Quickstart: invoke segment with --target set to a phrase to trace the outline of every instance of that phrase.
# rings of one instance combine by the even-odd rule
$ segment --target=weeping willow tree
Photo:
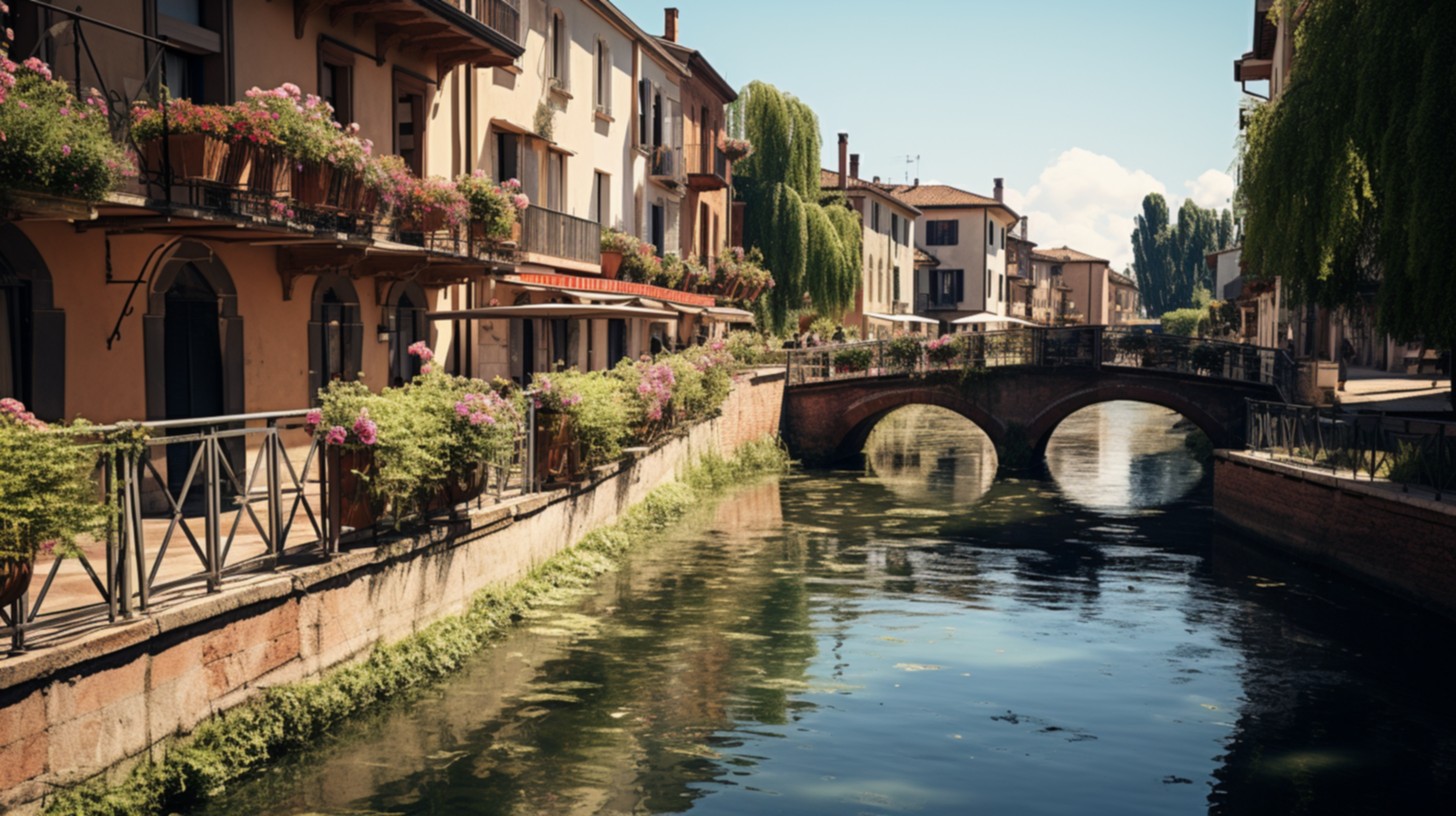
[[[775,289],[758,304],[766,326],[782,331],[807,304],[822,315],[841,316],[852,305],[859,274],[861,250],[857,216],[842,207],[825,207],[820,204],[819,169],[821,138],[817,117],[808,105],[768,84],[756,81],[745,87],[728,111],[728,129],[732,136],[749,140],[755,148],[751,156],[734,166],[735,188],[746,205],[744,242],[749,247],[759,247],[775,280]],[[853,220],[853,229],[845,229],[845,218]]]
[[[1244,259],[1260,276],[1282,276],[1295,298],[1331,306],[1352,306],[1375,288],[1377,326],[1401,340],[1419,339],[1448,350],[1456,341],[1456,276],[1449,270],[1456,256],[1456,165],[1456,4],[1446,0],[1319,0],[1308,5],[1295,35],[1297,61],[1283,95],[1254,113],[1245,140],[1240,197],[1246,220]],[[1278,5],[1282,23],[1291,19],[1293,4]]]

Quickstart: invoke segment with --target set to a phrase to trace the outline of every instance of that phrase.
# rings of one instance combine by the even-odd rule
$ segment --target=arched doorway
[[[47,420],[64,417],[65,316],[52,305],[52,280],[43,259],[25,235],[14,224],[0,224],[0,396],[18,399],[37,415]]]
[[[313,292],[311,319],[308,328],[308,337],[310,361],[310,404],[316,403],[319,391],[335,381],[354,381],[362,368],[363,328],[358,297],[352,282],[339,274],[325,274],[319,276]]]
[[[186,240],[178,244],[156,274],[149,297],[149,309],[143,320],[148,419],[155,420],[193,419],[244,413],[243,322],[237,311],[237,296],[230,274],[206,244]],[[195,446],[178,444],[167,446],[168,486],[175,492],[183,485]],[[227,455],[237,468],[242,462],[242,444],[229,444]],[[183,428],[178,434],[196,430]]]
[[[411,282],[399,282],[392,287],[386,301],[385,326],[389,334],[389,382],[391,386],[398,386],[410,381],[419,373],[421,363],[418,358],[409,354],[408,349],[413,343],[429,340],[429,327],[426,315],[427,301],[424,291],[418,284]]]

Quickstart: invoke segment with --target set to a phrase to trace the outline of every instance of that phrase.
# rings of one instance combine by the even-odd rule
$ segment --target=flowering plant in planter
[[[61,556],[76,554],[75,540],[77,536],[96,531],[108,517],[108,508],[100,499],[91,475],[96,463],[95,453],[82,445],[77,435],[86,429],[85,423],[52,427],[34,417],[19,400],[0,398],[0,506],[0,568],[8,563],[30,565],[38,555],[53,552]]]
[[[670,252],[665,254],[658,265],[658,273],[649,281],[655,285],[670,288],[676,288],[683,281],[686,269],[684,261],[677,253]]]
[[[495,240],[504,240],[510,238],[512,229],[517,220],[518,212],[529,206],[529,198],[519,192],[521,184],[513,178],[497,185],[482,171],[478,170],[473,173],[459,177],[456,181],[456,186],[464,197],[469,209],[469,219],[483,230],[484,237]]]
[[[447,227],[453,228],[467,220],[470,208],[465,195],[452,183],[440,177],[418,178],[399,156],[387,156],[378,160],[377,166],[382,174],[380,192],[381,201],[390,209],[400,230],[415,232],[433,232]]]
[[[84,102],[77,100],[66,83],[53,79],[49,66],[33,56],[20,65],[0,55],[0,175],[5,187],[92,201],[100,200],[132,172],[132,163],[123,148],[112,139],[104,100],[93,91]]]
[[[737,161],[747,158],[752,152],[752,143],[746,139],[739,139],[720,136],[718,143],[718,147],[729,161]]]
[[[893,368],[900,371],[912,371],[919,365],[924,349],[920,340],[912,335],[901,334],[894,337],[885,347],[885,354]]]
[[[633,252],[624,255],[620,271],[620,277],[624,280],[643,283],[651,283],[663,275],[663,260],[657,257],[655,247],[651,244],[644,242],[639,242]]]
[[[964,344],[958,341],[958,338],[951,335],[946,335],[927,341],[925,346],[927,358],[932,364],[943,365],[951,363],[957,355],[964,351]]]
[[[558,412],[567,418],[571,436],[579,447],[581,457],[586,467],[594,467],[608,463],[620,457],[622,445],[630,438],[628,403],[630,399],[622,382],[601,372],[585,373],[570,370],[534,377],[532,383],[540,411]]]
[[[690,256],[684,263],[682,289],[691,291],[712,285],[714,275],[703,262],[695,256]]]

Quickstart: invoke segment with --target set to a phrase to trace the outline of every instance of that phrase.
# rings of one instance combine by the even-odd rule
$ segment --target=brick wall
[[[1220,518],[1279,547],[1405,597],[1445,615],[1456,618],[1456,508],[1395,490],[1309,472],[1235,452],[1221,455],[1214,464],[1214,508]]]
[[[740,376],[719,417],[701,424],[584,489],[539,495],[511,507],[488,508],[447,529],[435,528],[419,539],[399,540],[349,552],[327,563],[259,577],[243,586],[171,606],[139,620],[102,628],[56,647],[0,659],[0,813],[34,813],[48,788],[88,777],[156,750],[171,736],[188,732],[207,717],[244,701],[263,687],[313,678],[332,667],[362,658],[377,643],[396,641],[438,618],[460,613],[479,589],[516,579],[674,477],[684,465],[714,451],[729,456],[743,443],[777,431],[784,384],[783,371]]]

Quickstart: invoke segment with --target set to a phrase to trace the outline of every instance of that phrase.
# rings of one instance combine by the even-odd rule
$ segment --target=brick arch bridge
[[[1004,468],[1039,466],[1053,431],[1071,414],[1090,405],[1119,400],[1146,402],[1176,411],[1206,433],[1216,447],[1239,447],[1243,445],[1247,399],[1280,400],[1280,391],[1271,376],[1273,353],[1261,349],[1265,364],[1243,355],[1217,372],[1174,363],[1164,368],[1143,365],[1147,357],[1140,352],[1134,362],[1110,348],[1103,363],[1103,332],[1098,326],[1073,359],[1048,359],[1045,342],[1031,342],[1013,358],[964,374],[962,370],[926,372],[923,360],[915,373],[889,373],[875,367],[849,376],[834,371],[831,352],[819,352],[825,361],[816,368],[805,352],[791,359],[780,432],[793,455],[813,467],[858,462],[870,431],[888,412],[910,405],[934,405],[953,411],[974,423],[991,439]],[[1164,345],[1187,338],[1159,338]]]

